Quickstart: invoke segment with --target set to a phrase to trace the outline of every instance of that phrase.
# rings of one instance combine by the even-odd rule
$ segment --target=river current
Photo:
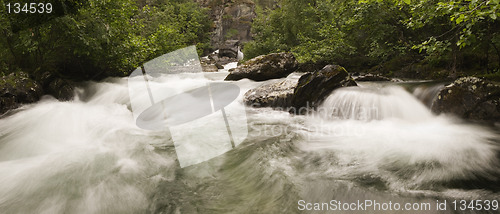
[[[318,111],[307,115],[295,115],[269,108],[246,108],[245,115],[233,114],[232,118],[247,119],[248,136],[242,143],[226,153],[204,162],[183,168],[179,166],[173,141],[169,133],[161,130],[151,131],[137,127],[131,110],[126,78],[112,78],[99,82],[90,82],[75,90],[75,100],[62,102],[48,96],[36,103],[24,106],[1,117],[0,124],[0,213],[300,213],[304,212],[333,213],[329,210],[313,211],[301,210],[301,203],[356,202],[360,200],[375,200],[381,203],[432,203],[432,210],[408,211],[397,210],[373,211],[352,211],[338,210],[334,213],[463,213],[452,209],[452,200],[500,200],[498,176],[500,172],[498,128],[465,121],[449,115],[434,115],[429,109],[429,96],[434,96],[438,85],[420,84],[407,88],[404,83],[361,83],[359,87],[342,88],[335,91],[328,97]],[[178,74],[160,80],[174,87],[185,87],[197,83],[200,77]],[[249,89],[276,81],[256,82],[245,79],[234,83],[242,89],[236,104],[243,109],[242,96]],[[228,70],[204,74],[208,82],[223,82]],[[436,211],[436,201],[447,200],[447,211]],[[466,213],[495,213],[498,211],[467,211]],[[296,78],[298,74],[293,74],[288,78]]]

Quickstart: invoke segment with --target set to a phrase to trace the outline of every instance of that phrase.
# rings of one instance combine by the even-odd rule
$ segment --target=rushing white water
[[[431,86],[416,87],[412,94],[414,95],[423,102],[426,106],[430,107],[432,104],[433,100],[437,95],[441,89],[445,87],[445,84],[439,83],[441,84],[435,84]]]
[[[425,105],[401,87],[372,84],[336,90],[313,115],[297,116],[267,108],[247,110],[249,132],[246,141],[233,150],[210,161],[186,168],[180,168],[170,135],[166,132],[142,130],[136,126],[131,110],[126,79],[111,79],[98,83],[89,83],[86,87],[76,90],[77,97],[73,101],[63,102],[47,97],[37,103],[25,106],[19,112],[0,118],[0,213],[275,213],[280,212],[297,213],[297,200],[306,199],[328,201],[332,199],[365,199],[370,196],[383,200],[401,200],[385,191],[412,197],[415,192],[425,192],[433,197],[474,197],[480,189],[482,200],[486,197],[498,199],[496,180],[499,170],[497,154],[498,135],[491,128],[472,124],[444,115],[433,115]],[[181,89],[193,87],[201,82],[203,77],[178,74],[166,78],[157,78],[158,83],[168,83],[170,88]],[[240,97],[249,89],[264,83],[242,80],[235,83],[241,87]],[[205,74],[210,81],[222,81],[227,72]]]
[[[492,131],[476,125],[466,124],[446,116],[435,116],[418,100],[402,88],[395,86],[378,88],[362,86],[338,89],[320,107],[324,112],[313,115],[313,119],[307,120],[311,127],[316,127],[322,134],[311,133],[311,140],[306,142],[302,146],[303,150],[323,152],[330,151],[336,154],[334,160],[324,160],[338,162],[339,167],[328,167],[323,170],[331,172],[333,177],[346,177],[351,178],[360,174],[368,174],[382,177],[382,179],[389,182],[389,186],[398,190],[409,189],[427,188],[426,185],[447,182],[454,180],[471,180],[481,177],[494,180],[499,167],[497,157],[498,147],[495,141],[499,138]]]

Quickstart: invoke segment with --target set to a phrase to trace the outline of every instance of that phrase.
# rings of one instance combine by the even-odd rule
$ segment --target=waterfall
[[[362,85],[358,87],[341,88],[333,92],[318,109],[317,113],[311,114],[306,122],[308,128],[305,134],[309,140],[301,144],[301,148],[306,151],[335,154],[333,159],[328,155],[321,155],[321,159],[326,163],[332,161],[341,165],[322,169],[331,172],[335,178],[351,179],[362,174],[378,177],[385,181],[389,181],[391,188],[401,189],[412,188],[426,188],[430,185],[442,184],[454,180],[494,179],[498,174],[499,161],[497,157],[498,153],[498,135],[486,128],[476,125],[464,123],[457,119],[446,115],[433,115],[428,108],[414,96],[401,87],[381,84],[379,85]],[[350,167],[341,167],[346,163]]]
[[[342,88],[334,91],[332,95],[327,98],[319,111],[339,119],[354,119],[370,121],[374,119],[378,120],[390,118],[396,118],[409,121],[421,121],[431,119],[432,115],[427,108],[412,95],[399,86],[391,86],[382,88],[356,87]]]

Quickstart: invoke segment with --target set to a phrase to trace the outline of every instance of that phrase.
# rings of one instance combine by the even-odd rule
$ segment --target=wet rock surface
[[[30,103],[38,101],[43,94],[43,90],[40,84],[29,77],[29,75],[23,72],[16,72],[0,78],[0,115],[11,109],[17,108],[23,104]]]
[[[296,87],[299,79],[286,79],[269,84],[262,85],[254,89],[247,91],[244,96],[244,103],[249,106],[256,107],[265,107],[282,108],[286,108],[291,107],[291,103],[295,87]]]
[[[451,84],[445,87],[439,92],[437,97],[434,100],[431,107],[432,111],[436,113],[450,113],[466,119],[497,122],[500,121],[500,84],[488,81],[475,77],[464,77],[458,79]]]
[[[298,81],[298,84],[294,91],[292,103],[295,109],[304,109],[315,108],[334,90],[340,87],[355,86],[357,85],[351,76],[347,72],[344,68],[338,65],[328,65],[319,71],[310,73],[303,74]],[[299,111],[298,114],[304,113],[305,112]]]
[[[297,69],[298,63],[295,58],[291,53],[272,53],[274,54],[263,55],[249,60],[236,68],[230,70],[230,74],[226,78],[225,80],[238,80],[246,78],[256,81],[262,81],[272,79],[276,79],[286,77]]]
[[[328,65],[319,71],[311,72],[304,74],[298,79],[290,76],[283,80],[276,81],[272,83],[262,85],[245,93],[244,100],[246,105],[254,107],[270,107],[288,111],[295,114],[303,114],[315,108],[334,90],[340,87],[355,86],[357,85],[343,67],[336,65]]]
[[[391,81],[391,78],[386,77],[378,75],[370,74],[364,74],[366,75],[361,75],[357,77],[354,78],[355,81]]]

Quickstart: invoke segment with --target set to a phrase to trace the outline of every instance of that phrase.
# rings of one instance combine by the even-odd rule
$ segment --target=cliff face
[[[265,8],[278,4],[276,0],[195,0],[203,6],[209,8],[211,12],[211,17],[214,23],[213,35],[211,39],[211,44],[216,50],[227,40],[238,40],[243,43],[252,39],[251,30],[251,24],[256,15],[254,9],[258,6]]]

